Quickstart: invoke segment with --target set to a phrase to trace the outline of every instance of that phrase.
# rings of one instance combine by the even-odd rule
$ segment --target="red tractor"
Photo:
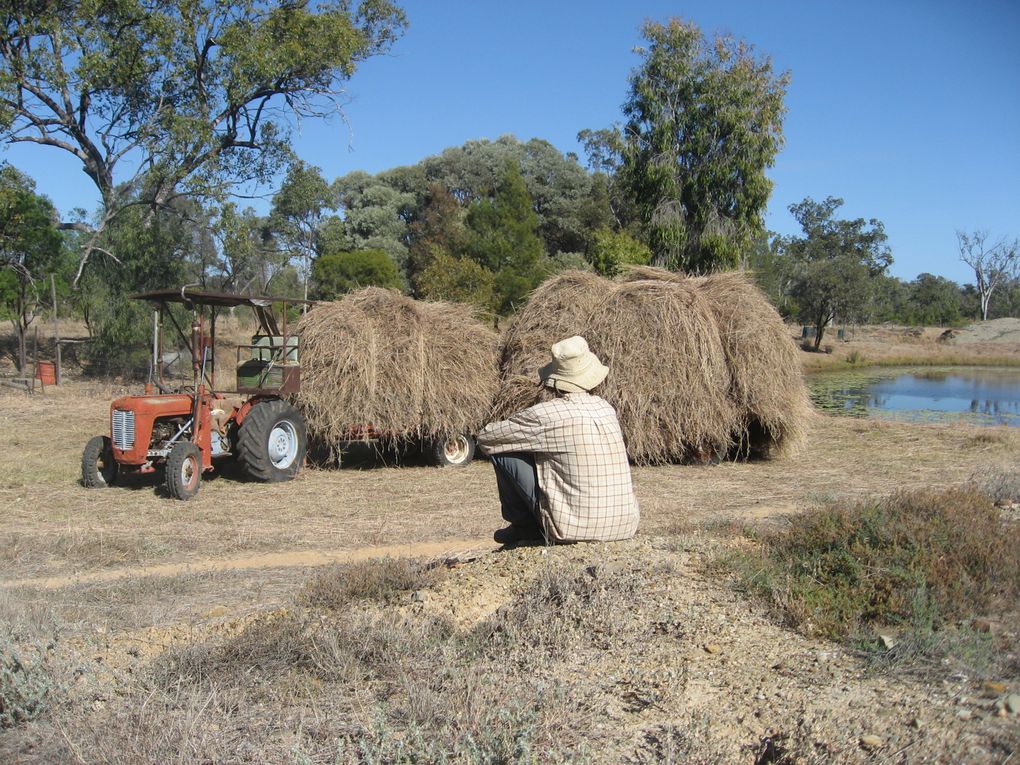
[[[287,308],[307,301],[193,291],[187,289],[154,291],[131,296],[154,304],[152,362],[145,395],[120,397],[111,404],[111,436],[96,436],[87,443],[82,456],[82,480],[85,487],[107,487],[123,473],[151,473],[162,469],[168,494],[180,500],[191,499],[200,489],[201,476],[221,460],[233,458],[257,481],[274,482],[292,479],[303,464],[307,442],[304,418],[285,398],[301,389],[297,336],[287,330]],[[237,346],[236,385],[233,391],[217,391],[214,345],[217,312],[242,306],[253,309],[259,328],[251,343]],[[171,325],[192,358],[192,384],[171,390],[165,379],[164,329]],[[190,334],[185,332],[171,307],[180,304],[191,314]]]

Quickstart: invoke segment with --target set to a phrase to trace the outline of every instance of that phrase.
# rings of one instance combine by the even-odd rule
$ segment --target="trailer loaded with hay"
[[[305,416],[311,442],[338,460],[348,442],[376,441],[395,448],[417,445],[439,466],[466,466],[475,454],[474,434],[484,425],[497,387],[496,366],[498,335],[473,315],[470,305],[417,301],[393,290],[370,287],[347,295],[335,302],[321,302],[300,320],[297,330],[302,345],[302,388],[294,401]]]
[[[634,268],[615,280],[580,271],[567,271],[548,280],[535,290],[504,336],[499,353],[499,388],[490,418],[503,419],[548,395],[537,382],[537,370],[547,362],[550,345],[567,336],[582,335],[611,372],[596,392],[616,408],[631,461],[640,464],[716,461],[722,459],[765,458],[794,453],[802,441],[811,409],[794,342],[768,299],[741,273],[731,272],[695,278],[655,268]]]

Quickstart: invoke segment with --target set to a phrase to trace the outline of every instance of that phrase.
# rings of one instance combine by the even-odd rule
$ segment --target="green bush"
[[[384,250],[361,250],[359,251],[328,253],[317,257],[312,264],[312,277],[315,287],[315,296],[320,299],[333,300],[348,292],[371,286],[399,289],[403,286],[396,265]]]
[[[988,612],[999,604],[1015,604],[1020,595],[1020,548],[1014,543],[1016,530],[1008,526],[987,495],[971,488],[900,493],[888,498],[847,506],[829,506],[798,516],[787,530],[763,535],[758,551],[735,559],[749,588],[767,597],[791,623],[807,633],[840,639],[859,639],[887,626],[908,628],[913,624],[927,624],[931,629]]]

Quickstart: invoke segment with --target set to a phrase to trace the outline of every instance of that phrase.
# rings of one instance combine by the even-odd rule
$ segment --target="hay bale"
[[[548,361],[548,349],[556,340],[581,333],[612,371],[598,391],[618,412],[630,458],[637,463],[696,461],[711,455],[764,456],[789,453],[800,443],[810,407],[800,373],[799,359],[782,322],[763,294],[743,276],[728,273],[698,279],[653,268],[634,268],[616,282],[592,274],[569,272],[548,280],[535,291],[504,337],[500,357],[500,386],[491,417],[502,418],[539,401],[542,395],[536,370]]]
[[[621,284],[589,273],[567,272],[544,282],[533,294],[504,336],[500,358],[500,387],[491,416],[498,420],[541,400],[543,390],[537,383],[537,369],[549,361],[549,348],[556,341],[575,334],[585,335],[592,350],[610,366],[610,374],[598,392],[617,409],[631,460],[644,464],[696,459],[699,455],[727,452],[737,415],[724,393],[730,385],[722,345],[704,299],[686,285],[657,282]]]
[[[806,435],[806,425],[812,409],[802,374],[798,351],[782,319],[766,296],[741,272],[726,272],[694,280],[714,312],[726,353],[732,380],[731,395],[742,416],[741,445],[757,456],[790,456],[800,448]]]
[[[623,277],[628,280],[653,280],[690,283],[705,298],[715,319],[723,344],[731,379],[730,396],[740,415],[740,423],[734,437],[739,454],[765,457],[792,455],[802,445],[811,408],[809,397],[803,382],[798,352],[782,319],[769,300],[745,273],[734,271],[719,273],[704,277],[691,277],[651,267],[632,267]]]
[[[484,422],[496,390],[496,366],[497,334],[474,317],[470,305],[420,302],[391,289],[367,288],[331,303],[319,303],[299,321],[297,331],[301,339],[302,389],[295,402],[304,411],[310,435],[337,452],[341,443],[355,437],[366,438],[365,425],[404,439],[428,439],[465,432],[475,432]]]
[[[689,284],[643,281],[614,284],[614,291],[593,316],[589,326],[592,350],[606,362],[611,370],[599,393],[616,408],[631,459],[639,464],[701,460],[714,455],[724,456],[729,450],[738,413],[726,393],[731,384],[723,347],[709,307]]]
[[[575,270],[567,270],[544,282],[530,294],[526,307],[518,313],[504,335],[500,347],[501,399],[513,376],[527,377],[527,382],[519,380],[512,385],[524,388],[535,387],[537,369],[549,361],[549,348],[558,340],[575,335],[583,335],[589,324],[592,313],[614,288],[611,282],[591,272]],[[536,346],[535,338],[553,337],[551,342]]]

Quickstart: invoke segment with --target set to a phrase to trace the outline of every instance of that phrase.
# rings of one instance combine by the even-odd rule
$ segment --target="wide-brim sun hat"
[[[555,343],[552,347],[552,361],[539,370],[539,375],[544,385],[555,390],[565,392],[588,392],[602,382],[610,371],[589,348],[587,341],[582,336],[574,336]]]

